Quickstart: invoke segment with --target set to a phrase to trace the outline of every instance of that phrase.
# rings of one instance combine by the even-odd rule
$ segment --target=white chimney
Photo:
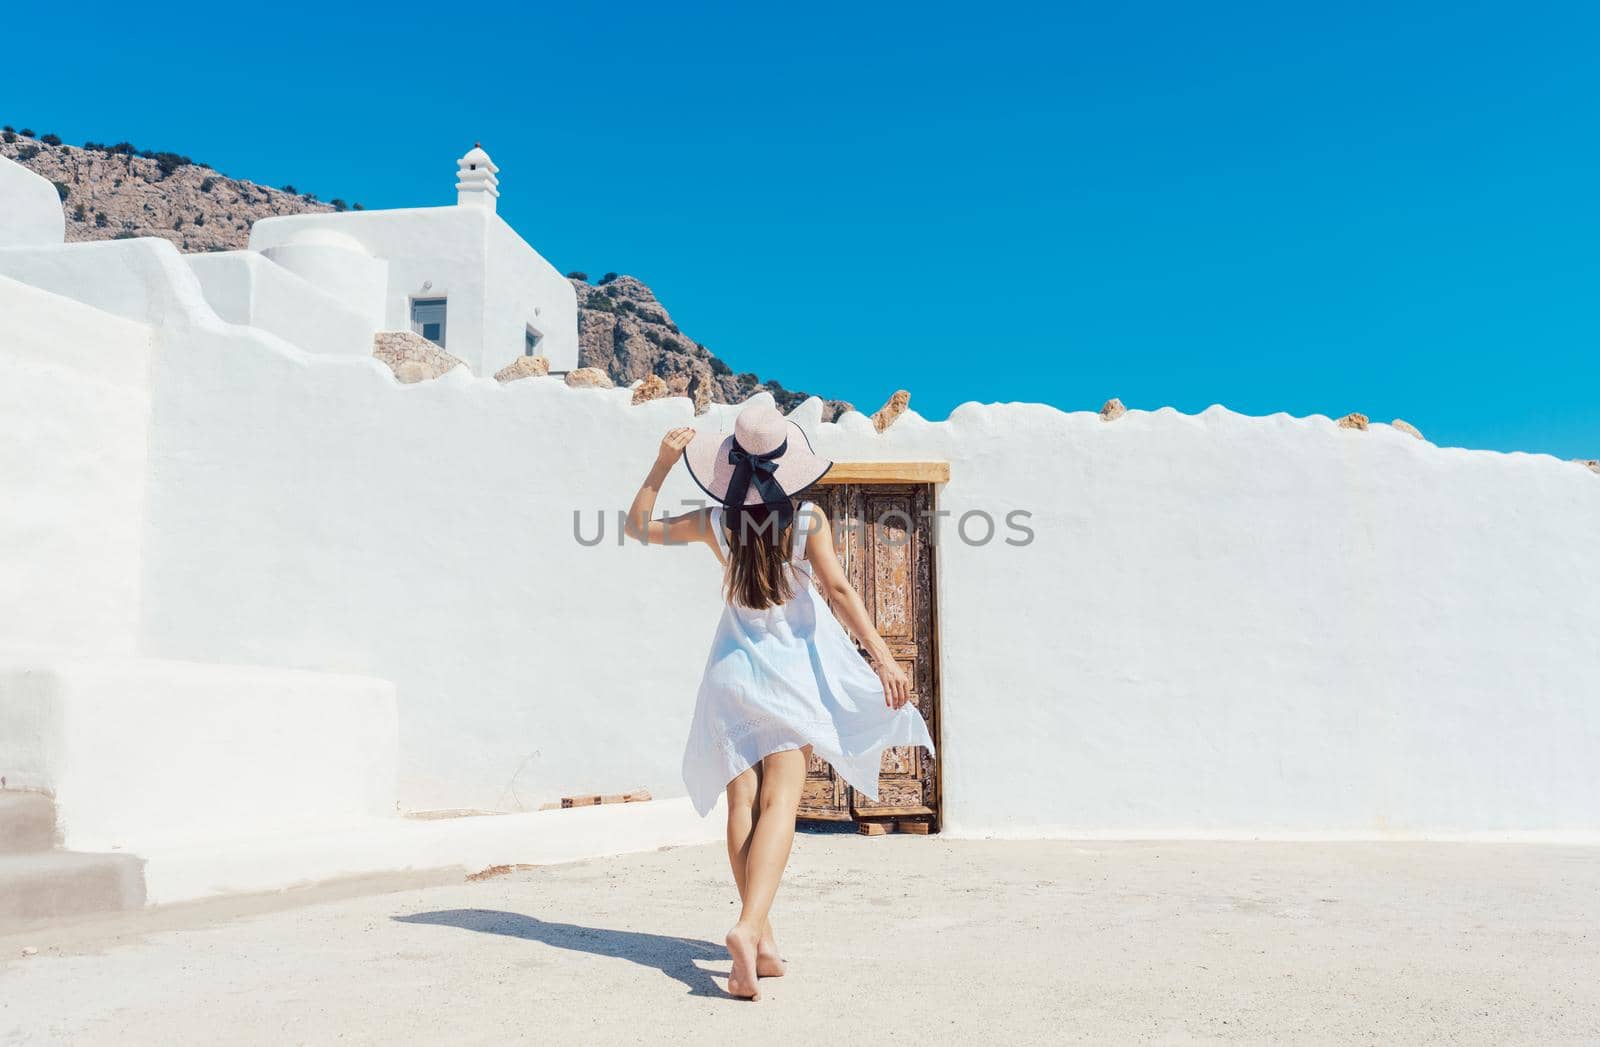
[[[498,181],[496,175],[499,170],[479,143],[475,143],[474,147],[458,160],[458,206],[482,208],[492,212],[497,209]]]

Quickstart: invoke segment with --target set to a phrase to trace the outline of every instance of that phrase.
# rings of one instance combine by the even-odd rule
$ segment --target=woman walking
[[[890,745],[934,746],[919,712],[909,702],[909,681],[874,628],[863,602],[850,585],[835,554],[830,524],[813,503],[793,504],[792,495],[818,481],[833,464],[813,453],[804,432],[769,405],[753,404],[740,411],[731,437],[680,428],[668,432],[628,514],[627,533],[651,545],[706,543],[722,564],[725,607],[704,672],[683,763],[683,779],[697,811],[706,815],[724,790],[728,798],[727,850],[742,904],[739,920],[725,938],[733,962],[727,988],[733,996],[758,999],[760,978],[784,975],[769,914],[789,856],[808,757],[815,751],[856,789],[876,800],[881,754]],[[681,456],[695,482],[719,504],[661,521],[651,519],[661,484]],[[831,602],[872,661],[864,661],[829,608]]]

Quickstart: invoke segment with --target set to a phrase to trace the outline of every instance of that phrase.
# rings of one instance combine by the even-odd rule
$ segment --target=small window
[[[446,299],[442,298],[419,299],[412,299],[411,314],[412,330],[443,348],[446,343]]]
[[[525,356],[533,356],[539,354],[539,346],[544,336],[538,331],[530,326],[525,329]]]

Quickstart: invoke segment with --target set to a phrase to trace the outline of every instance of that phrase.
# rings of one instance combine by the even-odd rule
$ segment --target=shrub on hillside
[[[81,222],[86,220],[86,210],[83,204],[79,204],[74,207],[72,214],[73,219]]]
[[[719,376],[727,376],[733,373],[730,366],[719,358],[710,357],[710,365],[713,373]]]
[[[215,185],[215,178],[208,177],[203,179],[199,187],[200,191],[204,193],[211,193]]]
[[[3,138],[3,141],[8,144],[13,143],[17,140],[17,135],[14,131],[7,129],[0,133],[0,138]]]
[[[191,160],[187,157],[169,152],[158,152],[146,157],[155,161],[163,179],[170,176],[173,172],[184,166],[192,164]]]
[[[282,187],[283,192],[291,194],[296,194],[299,192],[293,184],[287,184]]]
[[[18,159],[25,162],[34,158],[41,152],[40,147],[32,145],[20,147],[17,154]]]
[[[102,211],[96,211],[94,219],[94,223],[97,228],[106,228],[109,224],[109,220],[107,215]]]
[[[615,272],[608,272],[602,276],[599,282],[599,286],[603,286],[616,280],[619,275]]]
[[[29,128],[22,128],[19,133],[24,137],[33,138],[35,137],[35,132]]]
[[[584,283],[588,283],[589,277],[587,273],[580,271],[571,271],[566,274],[567,279],[576,280]]]
[[[40,138],[41,142],[47,145],[54,146],[58,146],[62,144],[60,137],[52,133],[47,133]]]
[[[347,202],[340,198],[336,197],[329,201],[334,208],[336,212],[345,212],[348,208]]]
[[[52,181],[62,202],[66,201],[70,192],[70,187],[64,183],[59,181]]]

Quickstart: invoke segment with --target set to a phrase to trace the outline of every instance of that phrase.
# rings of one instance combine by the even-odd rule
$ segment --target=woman
[[[881,753],[892,745],[933,745],[920,714],[909,704],[909,681],[874,628],[862,601],[844,577],[827,517],[808,501],[796,508],[790,496],[820,479],[833,463],[814,455],[804,432],[769,405],[753,404],[741,410],[728,438],[678,427],[667,434],[628,514],[627,533],[649,544],[706,543],[723,565],[724,610],[700,688],[683,764],[684,780],[696,809],[704,816],[724,790],[727,795],[727,850],[743,909],[725,940],[733,962],[727,988],[732,996],[759,999],[758,978],[784,975],[768,915],[791,849],[808,758],[814,751],[859,791],[876,800]],[[663,520],[652,520],[660,485],[681,456],[693,478],[719,505]],[[865,649],[872,665],[864,662],[829,609],[830,602]]]

